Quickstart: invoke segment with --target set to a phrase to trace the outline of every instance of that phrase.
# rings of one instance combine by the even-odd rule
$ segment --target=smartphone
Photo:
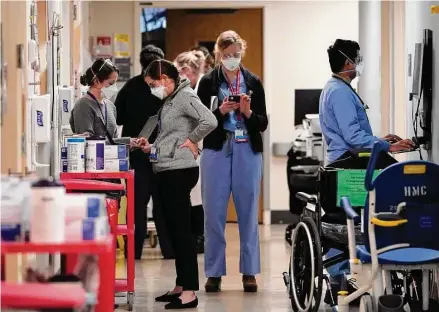
[[[231,102],[239,103],[241,99],[241,96],[239,95],[231,95],[228,97],[228,101]]]

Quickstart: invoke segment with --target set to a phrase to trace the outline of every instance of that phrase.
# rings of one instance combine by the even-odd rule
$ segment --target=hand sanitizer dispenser
[[[32,164],[36,167],[48,167],[50,164],[41,164],[37,162],[37,154],[38,144],[51,143],[51,129],[50,118],[51,114],[50,107],[50,95],[46,94],[41,96],[35,95],[29,97],[31,113],[31,150]]]
[[[63,128],[66,126],[70,129],[69,121],[71,113],[71,111],[74,105],[74,88],[72,87],[60,87],[59,90],[59,101],[61,124]]]

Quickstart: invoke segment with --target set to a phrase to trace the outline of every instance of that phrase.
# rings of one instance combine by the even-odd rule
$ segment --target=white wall
[[[134,8],[138,5],[136,1],[90,1],[88,11],[89,9],[89,36],[114,36],[115,33],[128,34],[131,43],[129,46],[129,51],[131,55],[131,62],[138,62],[138,56],[135,54],[133,58],[135,40],[134,35],[136,33],[134,30],[135,23],[134,22]],[[140,20],[140,15],[136,18]]]
[[[322,88],[331,74],[326,49],[338,38],[358,40],[358,1],[321,1],[317,2],[287,1],[272,2],[256,1],[229,2],[223,1],[218,5],[225,6],[264,6],[264,83],[266,92],[267,108],[270,115],[270,130],[269,134],[270,146],[274,142],[291,142],[294,136],[294,89],[317,89]],[[90,2],[90,35],[100,35],[118,32],[133,34],[140,33],[132,25],[138,25],[139,18],[135,12],[134,2],[97,2]],[[286,157],[269,157],[270,149],[265,152],[269,173],[269,201],[265,203],[265,209],[278,210],[289,210],[289,195],[286,177]],[[154,1],[154,7],[169,7],[169,1]],[[141,50],[139,44],[131,48],[135,56],[133,62],[137,64],[137,51]],[[187,7],[195,5],[201,1],[187,2]],[[178,5],[184,7],[182,0]],[[211,2],[210,7],[216,7]]]
[[[423,34],[422,29],[427,28],[433,30],[433,113],[432,120],[439,120],[439,79],[438,75],[439,71],[439,16],[430,13],[430,5],[439,5],[439,1],[406,1],[406,45],[407,55],[411,53],[414,57],[414,47],[415,43],[422,42],[422,38]],[[432,152],[430,156],[430,159],[439,164],[439,128],[436,122],[432,122],[433,142]],[[412,106],[411,102],[407,101],[408,127],[408,136],[412,138],[413,134],[412,120],[411,116]],[[412,79],[407,76],[407,92],[411,92]],[[411,158],[417,158],[418,154],[411,153]]]
[[[271,116],[270,131],[270,142],[291,142],[294,135],[294,89],[322,89],[331,74],[326,49],[338,38],[358,40],[358,1],[348,1],[306,2],[278,2],[270,4],[264,11],[264,81],[269,112]],[[289,203],[288,198],[289,194],[286,178],[286,157],[272,157],[270,164],[270,210],[288,210]]]

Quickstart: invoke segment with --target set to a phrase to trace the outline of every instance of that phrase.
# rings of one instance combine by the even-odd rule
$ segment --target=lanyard
[[[357,92],[352,88],[351,84],[348,83],[343,79],[335,75],[332,76],[332,77],[340,81],[346,85],[347,85],[360,101],[362,105],[364,110],[365,110],[369,109],[368,105],[364,103],[364,102]]]
[[[104,104],[100,104],[98,100],[96,98],[91,92],[87,91],[87,94],[97,103],[100,110],[105,123],[105,128],[107,125],[107,107],[105,103]],[[104,110],[103,111],[102,106],[104,106]]]
[[[238,70],[236,79],[235,88],[233,85],[226,75],[224,75],[225,78],[229,87],[230,94],[234,95],[238,95],[239,94],[240,84],[240,79],[241,75],[240,70]],[[241,121],[242,118],[239,110],[238,108],[236,116],[238,121]]]
[[[105,103],[104,106],[105,110],[105,114],[101,107],[102,106],[96,98],[91,92],[87,91],[87,95],[89,95],[97,104],[100,110],[105,123],[104,122],[105,134],[106,136],[111,145],[116,145],[113,139],[108,130],[107,125],[107,107]]]
[[[225,74],[224,76],[225,78],[229,87],[229,90],[232,95],[237,95],[239,94],[240,82],[240,72],[238,69],[236,80],[235,87],[233,86],[231,82]]]

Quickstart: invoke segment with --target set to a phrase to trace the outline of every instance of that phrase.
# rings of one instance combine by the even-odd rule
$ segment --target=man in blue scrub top
[[[331,70],[333,74],[325,86],[321,94],[319,108],[319,116],[322,132],[327,145],[327,155],[326,164],[330,165],[339,160],[344,159],[351,155],[349,151],[366,148],[371,148],[375,142],[380,142],[384,151],[389,152],[407,151],[412,149],[414,144],[410,139],[403,140],[397,136],[390,134],[383,138],[374,137],[366,112],[367,106],[351,86],[352,80],[360,76],[363,70],[363,64],[359,44],[354,41],[337,39],[335,43],[327,49]],[[338,284],[342,274],[349,272],[348,260],[327,268],[332,281]],[[340,251],[331,248],[325,256],[330,257],[337,255]],[[327,302],[328,294],[324,301]]]
[[[378,141],[386,152],[396,152],[400,151],[411,150],[414,145],[412,141],[407,139],[403,140],[397,136],[390,134],[383,138],[374,137],[366,112],[367,106],[350,85],[353,79],[360,76],[363,70],[362,58],[360,55],[360,48],[358,42],[346,40],[337,39],[334,45],[330,46],[327,51],[331,68],[333,75],[329,80],[321,93],[319,109],[320,124],[327,146],[327,163],[330,164],[339,159],[347,152],[351,150],[366,148],[372,148],[373,144]]]

